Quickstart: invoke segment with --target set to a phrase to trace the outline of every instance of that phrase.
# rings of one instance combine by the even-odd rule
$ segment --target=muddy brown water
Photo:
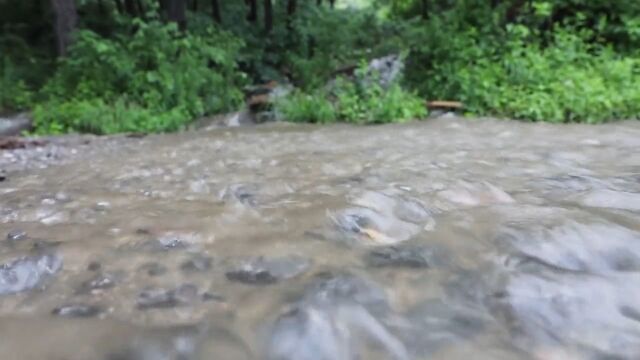
[[[630,121],[598,126],[534,124],[493,120],[435,119],[422,122],[372,127],[279,125],[153,136],[129,141],[126,146],[99,151],[46,168],[12,172],[0,185],[0,344],[2,359],[144,359],[267,359],[271,360],[442,359],[640,359],[640,121]]]

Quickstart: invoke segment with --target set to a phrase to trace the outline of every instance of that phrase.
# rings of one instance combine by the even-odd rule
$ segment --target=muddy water
[[[558,126],[487,120],[436,119],[419,123],[374,127],[319,127],[284,125],[147,137],[129,145],[45,169],[12,173],[0,186],[0,347],[3,359],[217,359],[322,360],[337,359],[629,359],[640,358],[640,122],[625,122],[601,126]]]

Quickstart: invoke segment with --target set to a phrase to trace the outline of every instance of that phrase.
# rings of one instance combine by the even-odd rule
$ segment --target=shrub
[[[374,82],[367,84],[338,77],[330,89],[318,90],[310,93],[298,92],[291,96],[284,99],[277,104],[277,110],[286,121],[305,121],[323,123],[338,121],[361,124],[368,124],[398,122],[424,117],[427,113],[424,101],[414,93],[403,89],[398,83],[391,84],[388,89],[383,89]]]
[[[18,74],[13,63],[7,58],[3,58],[2,69],[0,73],[0,113],[5,112],[23,110],[28,108],[31,106],[33,99],[33,93],[28,87],[24,80]]]
[[[300,91],[296,91],[277,103],[277,109],[278,115],[288,121],[295,122],[326,123],[336,121],[336,112],[331,102],[324,96],[318,92],[314,94],[308,94]]]
[[[608,49],[588,44],[575,32],[565,29],[557,32],[552,45],[543,48],[540,44],[522,41],[517,36],[510,45],[509,51],[500,56],[481,60],[459,72],[461,97],[471,112],[538,121],[565,122],[586,122],[593,123],[624,118],[637,118],[640,114],[640,90],[636,85],[640,79],[640,58],[622,57]]]
[[[99,98],[91,100],[73,100],[60,103],[50,102],[37,105],[33,110],[34,124],[37,134],[59,134],[73,131],[86,132],[98,134],[107,134],[127,132],[137,132],[172,131],[180,129],[189,117],[187,113],[176,107],[166,112],[154,112],[135,104],[128,104],[120,99],[109,105]]]
[[[45,86],[42,92],[46,101],[34,115],[36,124],[41,132],[47,129],[63,129],[67,131],[90,131],[100,133],[109,133],[121,131],[172,131],[200,116],[224,111],[234,108],[242,99],[240,88],[244,78],[236,68],[235,57],[242,45],[238,39],[227,33],[209,27],[200,34],[180,33],[173,24],[166,25],[156,21],[144,22],[136,21],[137,29],[133,36],[117,35],[112,39],[102,37],[88,30],[79,31],[68,57],[62,60],[56,74]],[[80,110],[88,111],[91,115],[82,115]],[[71,115],[83,117],[75,121]],[[98,115],[99,110],[108,114]],[[55,120],[58,124],[47,124]],[[151,119],[156,115],[161,119]]]

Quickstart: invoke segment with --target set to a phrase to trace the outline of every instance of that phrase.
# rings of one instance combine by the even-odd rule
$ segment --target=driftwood
[[[435,101],[428,101],[427,100],[426,105],[429,110],[460,110],[464,108],[464,106],[461,102],[455,101],[433,100]]]

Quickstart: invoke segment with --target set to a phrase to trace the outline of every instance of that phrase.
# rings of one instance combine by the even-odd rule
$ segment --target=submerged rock
[[[402,244],[381,248],[377,248],[372,250],[366,255],[365,260],[368,265],[374,267],[397,267],[420,268],[429,268],[433,266],[442,264],[445,261],[443,252],[431,246],[412,244]]]
[[[455,346],[482,332],[491,321],[490,317],[476,311],[454,304],[450,301],[445,302],[441,300],[429,300],[412,307],[406,315],[410,325],[402,329],[401,337],[413,353],[422,356],[436,352],[445,347]]]
[[[524,224],[517,227],[511,227],[503,228],[496,238],[498,245],[507,249],[517,261],[512,261],[505,265],[512,266],[522,266],[526,264],[538,263],[568,271],[604,274],[615,272],[621,272],[640,271],[640,233],[634,231],[616,224],[603,222],[588,224],[570,221],[559,225],[544,227],[537,224]],[[528,260],[523,263],[522,259]]]
[[[474,183],[463,181],[459,181],[455,186],[447,190],[440,191],[438,195],[442,198],[454,204],[466,207],[488,206],[498,204],[505,204],[514,203],[515,201],[508,193],[488,182]]]
[[[604,208],[625,210],[637,212],[640,212],[640,193],[636,193],[603,189],[591,191],[581,196],[579,202],[584,205],[590,207]]]
[[[6,237],[7,241],[11,243],[24,240],[28,238],[26,231],[18,229],[9,232]]]
[[[183,262],[180,266],[181,270],[185,272],[203,272],[211,269],[213,258],[206,256],[201,255],[197,255]]]
[[[103,273],[97,275],[93,278],[86,281],[81,284],[78,293],[89,293],[98,290],[104,290],[112,288],[116,285],[117,281],[117,277],[115,275]]]
[[[98,315],[103,312],[103,308],[99,306],[95,305],[83,304],[67,304],[56,308],[52,310],[52,314],[57,316],[68,317],[75,317],[73,318],[82,317],[80,318],[89,317],[93,317]]]
[[[54,253],[46,254],[32,255],[21,257],[0,265],[0,295],[12,294],[21,292],[35,288],[42,285],[62,268],[62,258],[58,255]]]
[[[265,258],[263,257],[253,258],[243,262],[238,266],[226,272],[226,276],[228,280],[249,284],[262,285],[275,283],[279,281],[295,277],[305,272],[311,265],[310,259],[294,256],[274,258]]]
[[[606,278],[581,274],[573,274],[549,269],[542,274],[518,273],[512,274],[509,280],[490,302],[493,311],[499,319],[506,324],[515,340],[523,349],[528,350],[535,346],[542,346],[550,344],[570,349],[580,349],[584,353],[582,358],[611,358],[630,359],[640,357],[640,323],[633,315],[640,313],[640,308],[636,300],[640,297],[640,277],[636,273]]]
[[[167,267],[161,264],[154,262],[147,262],[149,263],[142,264],[138,269],[138,271],[142,272],[149,276],[156,277],[154,276],[159,276],[164,274],[168,271]]]
[[[388,193],[370,191],[366,191],[353,199],[351,202],[354,206],[329,214],[334,234],[328,238],[350,245],[367,245],[376,246],[396,244],[410,239],[427,228],[432,226],[434,222],[431,212],[423,205],[415,199],[410,199],[392,192]]]
[[[362,358],[364,347],[373,342],[386,351],[390,359],[404,360],[410,358],[405,347],[372,313],[368,308],[386,308],[388,304],[382,290],[368,281],[355,276],[345,275],[332,276],[325,273],[326,278],[317,279],[307,290],[301,300],[282,313],[269,330],[270,335],[266,347],[268,360],[353,360]]]
[[[258,186],[254,184],[234,184],[228,186],[221,191],[219,195],[220,199],[226,202],[234,202],[251,207],[257,206],[257,198]]]
[[[185,284],[175,289],[153,288],[147,288],[140,293],[137,300],[137,308],[142,310],[162,308],[171,308],[190,304],[194,302],[198,295],[198,287],[192,284]]]

